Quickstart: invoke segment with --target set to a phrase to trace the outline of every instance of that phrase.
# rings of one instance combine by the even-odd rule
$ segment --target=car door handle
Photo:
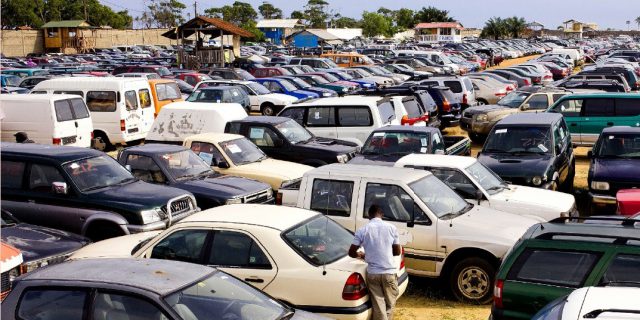
[[[255,277],[252,277],[248,278],[243,279],[247,282],[264,283],[264,280],[260,278]]]
[[[612,126],[615,124],[612,122],[607,122],[607,126]]]
[[[577,123],[572,123],[569,125],[573,127],[577,126]]]

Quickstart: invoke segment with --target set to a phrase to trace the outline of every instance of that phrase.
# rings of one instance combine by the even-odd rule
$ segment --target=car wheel
[[[483,144],[486,138],[485,136],[479,134],[473,133],[471,133],[470,132],[469,137],[471,140],[473,142],[477,144]]]
[[[489,103],[486,100],[482,99],[477,99],[477,105],[486,105]]]
[[[94,134],[94,138],[92,142],[92,147],[97,150],[100,151],[105,152],[113,150],[113,146],[110,142],[107,136],[102,132],[97,132]]]
[[[484,259],[476,257],[462,259],[455,266],[450,274],[449,281],[452,292],[455,298],[460,301],[481,304],[486,304],[492,301],[492,287],[496,270],[491,264]]]
[[[261,107],[261,111],[263,115],[267,116],[271,116],[275,115],[275,109],[273,104],[269,103],[264,103]]]
[[[110,223],[99,222],[97,223],[93,223],[86,232],[86,236],[94,242],[125,235],[125,234],[120,228],[115,225]]]

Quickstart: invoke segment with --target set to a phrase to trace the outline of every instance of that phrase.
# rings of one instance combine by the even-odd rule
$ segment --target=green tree
[[[185,5],[177,0],[152,0],[150,5],[147,6],[147,10],[145,10],[141,16],[137,17],[136,21],[141,23],[146,26],[155,26],[159,28],[165,28],[174,27],[185,22],[182,11],[187,8]]]
[[[508,34],[508,30],[507,26],[505,22],[502,18],[497,17],[493,17],[486,22],[482,32],[481,36],[486,38],[491,37],[497,40],[502,37]]]
[[[640,16],[638,17],[634,20],[638,26],[638,30],[640,30]]]
[[[305,20],[305,16],[303,12],[296,10],[294,11],[292,11],[290,17],[292,19]]]
[[[504,19],[505,26],[506,28],[513,38],[519,38],[520,34],[526,29],[526,20],[523,18],[514,16],[509,18]]]
[[[231,5],[226,5],[222,7],[205,9],[205,14],[209,16],[219,18],[237,25],[254,34],[254,39],[257,41],[262,41],[265,37],[264,33],[259,30],[256,26],[256,22],[258,14],[252,6],[248,3],[236,1]]]
[[[396,25],[398,28],[403,30],[410,29],[414,28],[415,24],[415,13],[413,10],[405,8],[401,8],[395,12],[395,19]]]
[[[359,21],[353,18],[349,17],[345,17],[339,16],[334,22],[334,26],[337,28],[355,28],[359,27],[360,23]]]
[[[282,19],[283,15],[282,10],[273,6],[271,3],[265,1],[263,4],[258,7],[261,16],[265,19]]]
[[[314,28],[325,28],[327,20],[329,20],[330,16],[327,9],[329,3],[324,0],[308,0],[308,1],[304,8],[304,16],[307,23],[309,27]]]
[[[422,22],[426,23],[435,22],[455,22],[454,18],[449,16],[449,12],[446,10],[441,10],[431,6],[427,8],[423,7],[422,9],[416,12],[415,17],[415,22],[418,23]]]
[[[361,24],[363,35],[367,37],[372,37],[381,35],[388,36],[392,35],[391,31],[392,27],[390,20],[382,14],[375,12],[369,12],[365,11],[362,16],[362,20]]]

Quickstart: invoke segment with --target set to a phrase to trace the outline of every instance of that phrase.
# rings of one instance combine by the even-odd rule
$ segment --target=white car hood
[[[285,104],[289,104],[297,101],[299,99],[298,98],[291,96],[283,94],[277,93],[269,93],[261,96],[268,99],[271,101],[280,101],[284,103]]]
[[[510,190],[503,190],[503,191],[491,196],[491,201],[496,203],[491,204],[499,210],[502,210],[500,203],[507,207],[511,207],[518,213],[528,213],[542,217],[548,220],[559,217],[561,213],[568,213],[575,204],[575,199],[573,195],[566,193],[524,186],[509,185]]]
[[[141,242],[150,238],[154,237],[162,231],[150,231],[131,235],[127,235],[104,240],[90,244],[76,251],[69,259],[71,260],[91,258],[128,258],[132,257],[132,249]]]

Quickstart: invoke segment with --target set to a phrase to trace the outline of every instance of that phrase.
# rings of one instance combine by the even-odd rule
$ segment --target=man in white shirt
[[[393,310],[399,293],[396,273],[398,266],[395,265],[393,257],[401,255],[401,248],[396,227],[382,220],[384,215],[382,210],[379,206],[374,204],[368,209],[368,214],[371,221],[365,226],[357,230],[355,234],[354,240],[349,250],[349,256],[363,259],[368,263],[366,280],[372,302],[373,310],[373,320],[391,320],[393,315]],[[360,247],[364,248],[365,252],[357,251]]]

